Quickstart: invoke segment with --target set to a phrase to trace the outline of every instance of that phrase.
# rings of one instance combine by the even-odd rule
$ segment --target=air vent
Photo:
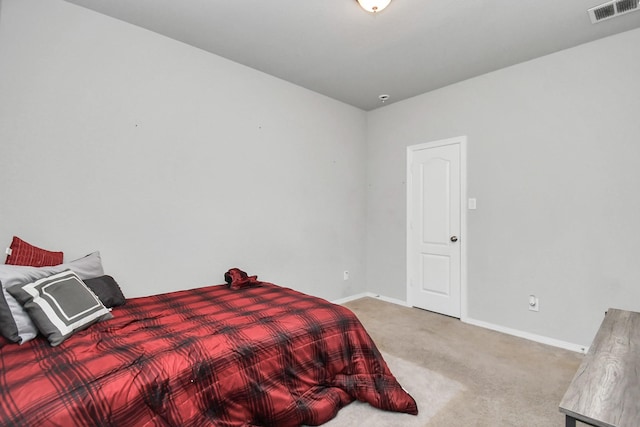
[[[592,23],[596,23],[628,13],[639,10],[639,0],[618,0],[608,2],[592,8],[588,10],[589,15]]]
[[[638,9],[638,0],[623,0],[616,2],[616,9],[618,13],[623,13],[631,11]]]

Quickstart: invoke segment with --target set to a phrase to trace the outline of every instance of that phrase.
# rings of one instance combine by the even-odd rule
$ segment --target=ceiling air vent
[[[637,0],[622,0],[616,2],[616,8],[618,13],[624,13],[630,11],[636,10],[638,9],[639,1]]]
[[[592,23],[596,23],[605,20],[613,18],[627,13],[639,10],[639,0],[618,0],[616,1],[611,1],[589,9],[588,12]]]

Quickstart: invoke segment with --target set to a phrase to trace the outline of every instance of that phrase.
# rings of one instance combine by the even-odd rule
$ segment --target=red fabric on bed
[[[224,276],[226,281],[228,285],[231,289],[241,289],[254,286],[259,286],[261,282],[258,281],[256,275],[250,276],[245,272],[237,268],[232,268],[226,272]]]
[[[125,306],[113,308],[113,317],[73,336],[56,348],[39,338],[22,345],[11,344],[0,347],[0,426],[75,426],[98,425],[141,426],[277,426],[318,425],[331,419],[341,407],[357,398],[381,409],[417,414],[416,402],[397,383],[375,345],[354,314],[345,308],[292,290],[263,282],[261,286],[234,291],[223,285],[128,300]]]

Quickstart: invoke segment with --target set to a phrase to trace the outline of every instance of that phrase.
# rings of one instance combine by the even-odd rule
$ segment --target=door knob
[[[456,236],[451,236],[450,239],[451,242],[456,242],[458,241],[458,237]]]

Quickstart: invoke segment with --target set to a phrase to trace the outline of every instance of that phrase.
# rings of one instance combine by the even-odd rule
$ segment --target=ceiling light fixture
[[[384,9],[390,4],[391,0],[356,0],[359,4],[364,10],[368,12],[375,13],[382,11]]]

